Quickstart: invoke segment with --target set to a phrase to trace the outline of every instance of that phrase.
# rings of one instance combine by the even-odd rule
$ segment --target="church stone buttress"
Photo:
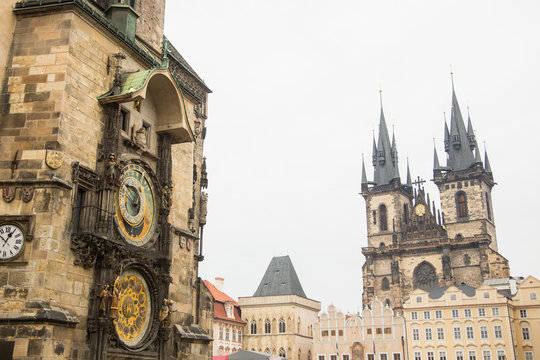
[[[466,129],[464,124],[455,93],[452,93],[452,114],[450,130],[445,123],[445,150],[448,154],[446,167],[440,166],[436,150],[434,164],[434,182],[439,188],[441,209],[437,210],[422,186],[426,182],[420,178],[412,183],[408,163],[406,184],[402,184],[399,174],[397,148],[395,138],[390,141],[382,109],[377,143],[373,139],[373,152],[374,180],[368,182],[364,164],[362,170],[362,195],[366,202],[366,209],[368,246],[361,249],[366,259],[363,268],[363,278],[364,284],[363,303],[367,304],[377,298],[393,308],[401,309],[402,301],[417,287],[425,290],[464,283],[471,286],[480,286],[485,279],[509,277],[509,262],[498,252],[490,190],[494,184],[493,177],[487,154],[482,162],[470,118]]]

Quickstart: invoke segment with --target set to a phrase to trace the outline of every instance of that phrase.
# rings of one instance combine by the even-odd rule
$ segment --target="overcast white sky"
[[[253,295],[272,257],[290,255],[307,297],[321,301],[323,309],[331,303],[344,311],[356,311],[361,305],[363,255],[360,248],[367,245],[365,206],[360,190],[362,152],[366,155],[368,178],[372,179],[373,169],[370,164],[372,133],[379,120],[379,87],[383,89],[384,110],[388,124],[394,123],[403,179],[406,173],[406,160],[409,156],[413,177],[432,179],[434,138],[443,165],[443,111],[449,113],[451,102],[450,66],[454,71],[456,92],[463,112],[468,105],[480,145],[485,141],[497,185],[493,191],[493,204],[500,252],[509,260],[512,274],[540,276],[538,222],[539,137],[540,61],[540,1],[468,1],[238,0],[168,0],[166,12],[166,35],[210,87],[208,130],[205,146],[209,176],[209,212],[204,241],[204,257],[199,276],[212,282],[217,275],[225,278],[225,291],[234,298]],[[430,186],[431,198],[438,198],[436,187]]]

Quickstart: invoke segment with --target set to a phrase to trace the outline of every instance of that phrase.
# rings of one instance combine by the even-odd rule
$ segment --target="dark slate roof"
[[[204,342],[209,342],[213,340],[204,329],[197,325],[189,326],[183,326],[179,324],[173,324],[176,330],[179,337],[183,339],[200,340]]]
[[[388,184],[394,179],[399,177],[397,148],[394,136],[391,144],[388,131],[381,103],[381,109],[380,118],[378,143],[373,145],[373,154],[374,176],[374,182],[378,185]]]
[[[429,290],[429,297],[432,299],[437,299],[443,296],[443,295],[449,287],[450,286],[436,288]],[[470,297],[474,296],[476,292],[476,289],[463,283],[460,285],[455,286],[461,291],[461,292]]]
[[[253,296],[256,297],[264,296],[287,295],[297,295],[307,299],[290,258],[287,254],[287,256],[273,257],[256,291]]]
[[[471,167],[475,163],[475,159],[473,151],[470,145],[469,135],[466,129],[462,115],[454,89],[452,89],[452,104],[451,117],[450,132],[448,135],[445,128],[445,139],[449,134],[449,145],[447,151],[448,152],[447,167],[455,171],[467,169]],[[472,125],[469,118],[470,128],[472,132]]]

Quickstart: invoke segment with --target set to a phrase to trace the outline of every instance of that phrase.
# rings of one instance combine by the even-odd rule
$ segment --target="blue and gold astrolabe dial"
[[[115,218],[120,234],[127,243],[137,246],[142,246],[149,242],[153,237],[155,233],[157,220],[157,210],[156,192],[152,181],[147,171],[142,166],[132,163],[125,166],[123,170],[115,206],[116,213]]]

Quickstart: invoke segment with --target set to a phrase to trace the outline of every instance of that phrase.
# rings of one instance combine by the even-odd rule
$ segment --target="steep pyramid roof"
[[[265,296],[288,295],[296,295],[307,299],[301,284],[296,273],[290,257],[288,256],[273,257],[256,291],[253,296],[256,297]]]

